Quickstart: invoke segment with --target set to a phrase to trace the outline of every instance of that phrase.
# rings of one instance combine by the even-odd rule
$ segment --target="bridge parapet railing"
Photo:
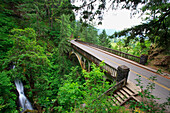
[[[112,49],[97,45],[91,44],[93,43],[86,42],[79,40],[74,40],[80,43],[88,45],[94,47],[101,49],[106,51],[120,56],[134,61],[140,63],[141,61],[140,62],[141,58],[141,57],[136,56],[126,53],[116,50]]]
[[[85,57],[92,62],[94,62],[98,67],[99,65],[99,64],[103,61],[90,54],[85,51],[79,47],[75,45],[72,43],[72,46],[74,49]],[[106,70],[108,74],[109,73],[111,75],[112,79],[116,80],[117,76],[117,71],[119,70],[113,67],[108,64],[105,64],[102,68]]]

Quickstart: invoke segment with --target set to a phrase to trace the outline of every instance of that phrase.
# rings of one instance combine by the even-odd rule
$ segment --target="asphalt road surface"
[[[104,60],[105,63],[108,64],[113,67],[117,69],[118,66],[123,65],[124,65],[130,68],[129,77],[128,75],[128,80],[129,80],[137,84],[137,81],[134,79],[140,78],[137,75],[137,74],[141,76],[141,78],[144,88],[149,84],[147,83],[155,83],[155,88],[152,92],[152,94],[161,99],[157,102],[160,103],[162,103],[167,101],[167,99],[170,95],[170,79],[164,77],[159,75],[160,74],[155,73],[152,71],[148,69],[143,68],[142,65],[139,64],[124,58],[118,56],[102,50],[92,47],[89,46],[84,44],[79,43],[73,40],[72,39],[71,43],[77,46],[83,50],[96,57],[102,61]],[[151,76],[155,76],[157,80],[155,81],[153,81],[149,79]]]

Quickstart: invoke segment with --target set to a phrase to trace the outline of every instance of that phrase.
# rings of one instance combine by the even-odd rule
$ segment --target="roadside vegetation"
[[[139,56],[139,57],[143,54],[144,54],[148,55],[148,51],[149,51],[151,46],[151,42],[149,40],[145,40],[144,43],[140,43],[139,41],[132,40],[127,47],[125,42],[127,38],[117,39],[118,38],[114,39],[113,40],[111,44],[112,45],[112,49],[113,49],[124,52],[130,54],[134,55],[135,56]],[[138,40],[140,39],[138,38],[137,38]]]

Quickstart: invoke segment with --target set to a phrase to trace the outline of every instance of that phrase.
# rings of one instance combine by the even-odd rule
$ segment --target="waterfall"
[[[20,106],[22,109],[21,113],[22,112],[23,112],[28,109],[30,110],[34,110],[33,109],[30,102],[29,101],[24,94],[24,87],[21,81],[22,80],[18,80],[18,79],[14,81],[16,86],[16,88],[19,94],[19,100]]]

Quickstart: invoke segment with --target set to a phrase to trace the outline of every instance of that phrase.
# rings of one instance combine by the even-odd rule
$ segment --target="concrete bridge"
[[[91,62],[95,63],[98,67],[99,65],[103,60],[105,63],[105,64],[102,68],[106,70],[108,75],[109,75],[111,76],[106,76],[106,79],[111,80],[117,80],[115,81],[119,82],[125,78],[126,78],[125,83],[126,83],[128,76],[129,70],[130,70],[127,66],[123,65],[116,68],[112,66],[110,62],[105,61],[105,60],[100,58],[100,54],[99,53],[96,57],[93,53],[92,55],[92,51],[88,51],[88,49],[83,47],[85,42],[83,44],[83,41],[78,41],[72,40],[71,42],[73,50],[72,51],[70,54],[71,56],[71,54],[75,54],[78,59],[79,62],[82,69],[84,69],[88,71],[90,71],[90,68]]]
[[[143,55],[145,56],[138,57],[121,52],[100,46],[77,40],[70,40],[73,49],[71,53],[76,55],[82,68],[87,70],[90,71],[90,63],[93,62],[98,65],[102,61],[104,61],[106,65],[103,68],[108,71],[109,75],[110,73],[110,78],[107,79],[111,79],[116,80],[118,84],[119,83],[121,82],[121,88],[125,87],[128,89],[121,89],[119,90],[123,92],[117,92],[121,94],[125,92],[129,92],[124,90],[127,90],[132,91],[131,95],[134,95],[138,93],[136,92],[141,90],[132,83],[137,83],[136,79],[139,77],[136,75],[140,75],[144,87],[146,87],[148,83],[155,83],[155,88],[152,93],[154,95],[161,99],[159,102],[160,104],[168,100],[166,99],[169,95],[170,91],[170,78],[164,76],[157,73],[156,72],[157,70],[152,69],[140,64],[145,64],[147,61],[147,56]],[[155,76],[157,79],[157,81],[153,81],[149,79],[151,76]]]

